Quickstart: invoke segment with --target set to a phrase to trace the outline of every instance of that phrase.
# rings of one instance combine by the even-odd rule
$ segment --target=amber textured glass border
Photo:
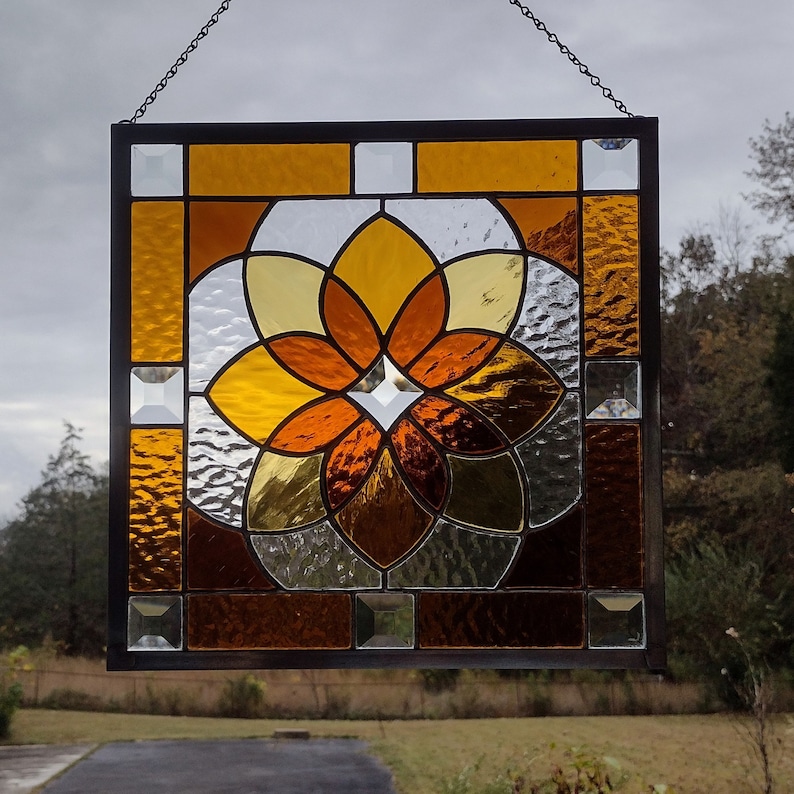
[[[158,669],[330,667],[664,668],[665,659],[659,410],[658,163],[656,118],[547,120],[277,124],[122,124],[112,126],[111,460],[111,495],[108,669]],[[422,586],[389,590],[414,596],[416,632],[413,648],[356,648],[355,594],[387,591],[387,574],[345,591],[287,591],[264,572],[247,549],[247,531],[217,526],[184,505],[147,527],[141,506],[146,494],[131,495],[131,469],[130,372],[132,365],[182,367],[188,383],[187,289],[218,256],[239,257],[246,249],[245,235],[260,211],[284,198],[356,198],[354,173],[356,145],[410,143],[414,169],[391,184],[413,189],[402,195],[384,187],[383,200],[482,197],[513,214],[516,238],[543,260],[556,261],[579,285],[581,360],[577,383],[565,383],[584,407],[584,362],[627,355],[640,363],[642,381],[641,418],[628,422],[581,419],[584,475],[581,499],[568,512],[539,527],[526,522],[519,528],[523,541],[498,584],[457,590]],[[628,589],[645,597],[646,648],[588,648],[587,595],[593,590],[619,593]],[[128,598],[142,594],[177,599],[183,606],[182,640],[171,649],[127,650]],[[582,145],[598,139],[635,139],[639,153],[638,189],[583,190]],[[145,144],[180,144],[183,152],[183,194],[161,197],[130,194],[131,146]],[[131,243],[137,218],[158,218],[167,207],[169,273],[161,273],[156,306],[135,280],[161,256],[147,239]],[[618,239],[630,225],[640,236],[623,239],[620,272],[613,274],[596,241],[601,207],[632,208],[628,225],[611,212]],[[133,433],[179,439],[187,450],[188,391],[182,425],[137,424]],[[614,305],[612,289],[625,301],[625,329],[602,340],[597,325],[609,325]],[[205,242],[199,225],[209,219],[224,224],[229,251]],[[635,478],[639,481],[631,499],[609,489],[610,476]],[[221,537],[230,540],[225,555],[240,570],[231,575],[221,559],[207,563]],[[164,465],[186,493],[187,465],[176,460]],[[158,539],[151,547],[130,545],[131,526]],[[317,159],[332,164],[322,176],[315,175]],[[135,557],[175,561],[165,566],[137,561]],[[511,548],[509,532],[500,536],[501,549]],[[542,208],[548,217],[531,218],[532,206]],[[448,532],[435,541],[440,549],[453,536]],[[146,327],[160,334],[149,345]],[[476,616],[464,624],[454,616]],[[382,551],[384,561],[398,552]],[[517,529],[512,515],[506,529]],[[604,271],[612,281],[600,285]]]

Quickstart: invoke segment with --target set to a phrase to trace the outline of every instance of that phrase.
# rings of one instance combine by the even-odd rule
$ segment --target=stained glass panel
[[[658,265],[655,119],[327,125],[120,125],[113,128],[112,508],[110,668],[282,666],[661,667],[664,663],[660,535],[658,383]]]

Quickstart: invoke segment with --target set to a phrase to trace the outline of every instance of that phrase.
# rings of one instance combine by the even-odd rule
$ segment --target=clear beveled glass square
[[[181,196],[183,192],[183,149],[181,145],[171,144],[138,144],[131,147],[131,194],[138,197],[159,196]]]

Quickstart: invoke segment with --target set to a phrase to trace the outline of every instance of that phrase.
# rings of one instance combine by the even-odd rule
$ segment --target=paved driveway
[[[116,794],[150,794],[154,792],[209,794],[395,794],[389,771],[379,760],[368,754],[365,742],[341,739],[281,740],[252,739],[217,741],[158,741],[115,743],[104,745],[43,789],[44,794],[90,794],[105,792]]]

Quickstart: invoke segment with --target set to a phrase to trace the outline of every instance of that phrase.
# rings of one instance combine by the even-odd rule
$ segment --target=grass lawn
[[[530,719],[491,719],[424,721],[300,721],[221,719],[35,710],[22,710],[15,715],[12,725],[12,743],[84,743],[152,739],[194,739],[270,737],[276,728],[306,727],[314,737],[355,737],[370,741],[373,752],[393,770],[397,788],[404,794],[439,794],[467,767],[478,769],[470,773],[471,794],[476,794],[508,770],[522,771],[529,780],[547,779],[553,762],[563,761],[569,748],[586,748],[586,755],[595,758],[607,756],[618,762],[622,770],[612,774],[613,780],[624,772],[629,778],[619,790],[632,794],[647,793],[650,785],[666,783],[678,794],[703,794],[709,792],[741,793],[760,791],[758,766],[742,726],[732,717],[721,715],[612,717],[553,717]],[[786,714],[777,719],[774,734],[773,766],[778,792],[794,791],[794,718]]]

